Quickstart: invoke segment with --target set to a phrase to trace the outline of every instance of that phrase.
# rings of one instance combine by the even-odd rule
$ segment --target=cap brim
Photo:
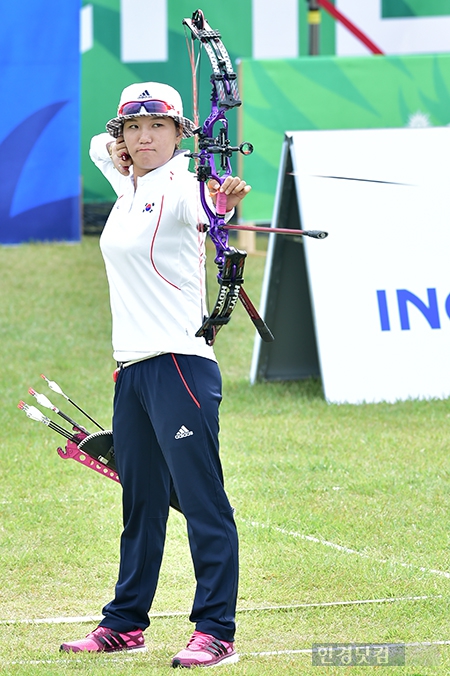
[[[154,118],[169,117],[181,125],[184,138],[192,137],[196,128],[197,128],[193,122],[187,118],[179,116],[158,114],[151,114],[147,113],[143,114],[137,113],[139,114],[124,116],[119,116],[108,121],[106,125],[106,129],[110,135],[116,138],[122,135],[124,121],[139,117],[152,117]]]

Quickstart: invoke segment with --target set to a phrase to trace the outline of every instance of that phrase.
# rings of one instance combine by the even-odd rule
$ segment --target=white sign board
[[[429,128],[289,132],[302,229],[328,231],[328,238],[321,241],[304,239],[306,258],[320,366],[326,399],[337,404],[404,400],[410,398],[450,397],[450,128]]]
[[[450,3],[446,2],[445,15],[407,16],[409,8],[406,3],[396,2],[399,9],[404,4],[404,11],[398,16],[390,18],[383,17],[382,5],[384,0],[335,0],[335,7],[362,31],[387,55],[400,54],[420,54],[446,52],[450,51]],[[370,53],[367,47],[359,40],[340,22],[336,22],[336,54],[340,56],[359,55],[366,55]],[[422,10],[426,10],[427,0],[422,0]]]

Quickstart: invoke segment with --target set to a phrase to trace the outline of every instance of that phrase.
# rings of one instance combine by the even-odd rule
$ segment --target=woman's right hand
[[[129,175],[129,168],[133,163],[124,140],[123,136],[119,136],[116,140],[108,145],[108,151],[115,168],[122,174],[126,176]]]

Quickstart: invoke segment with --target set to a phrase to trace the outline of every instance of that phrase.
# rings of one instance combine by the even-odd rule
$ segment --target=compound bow
[[[273,335],[254,307],[243,288],[243,271],[247,253],[229,245],[228,236],[225,219],[226,207],[226,195],[218,191],[215,211],[212,210],[206,198],[206,183],[213,178],[220,184],[232,173],[231,158],[236,151],[249,156],[253,151],[253,146],[246,141],[238,146],[232,146],[228,134],[228,120],[226,116],[227,111],[241,105],[237,83],[237,76],[233,69],[229,55],[222,42],[220,33],[210,27],[201,10],[193,12],[192,18],[185,18],[182,23],[189,28],[193,42],[196,38],[205,49],[212,65],[212,73],[210,79],[212,85],[211,104],[211,111],[203,125],[194,131],[198,138],[198,151],[189,154],[190,158],[195,158],[197,179],[200,183],[200,198],[202,206],[210,221],[205,227],[216,249],[215,261],[219,270],[217,277],[219,284],[218,297],[210,314],[195,335],[203,336],[208,344],[212,344],[219,329],[228,322],[239,297],[263,340],[272,341]],[[216,124],[221,124],[218,134],[213,131]],[[218,156],[220,160],[220,170],[215,160]]]
[[[232,146],[228,134],[228,120],[226,116],[227,111],[241,105],[237,83],[237,76],[233,69],[229,55],[223,44],[219,31],[212,29],[206,20],[202,11],[198,9],[193,13],[192,18],[185,18],[182,23],[190,29],[192,41],[197,40],[206,51],[212,66],[210,81],[212,85],[211,102],[211,112],[201,127],[197,128],[194,133],[198,136],[198,151],[190,153],[188,157],[195,158],[197,178],[200,183],[200,198],[202,206],[208,217],[210,223],[205,226],[216,249],[215,262],[220,270],[217,276],[219,284],[218,296],[209,317],[205,317],[202,325],[195,335],[204,336],[207,344],[212,344],[219,329],[228,322],[239,297],[263,341],[270,342],[274,340],[272,333],[258,313],[243,288],[243,271],[247,253],[229,245],[229,229],[256,230],[281,233],[280,229],[227,225],[225,221],[226,205],[226,195],[218,191],[215,210],[211,209],[206,198],[206,184],[212,178],[220,184],[232,173],[231,157],[238,152],[249,156],[253,151],[252,143],[244,142],[237,146]],[[322,231],[283,230],[283,234],[299,234],[322,239],[328,235]],[[222,124],[217,135],[213,132],[217,123]],[[216,156],[220,156],[220,170],[217,166]]]

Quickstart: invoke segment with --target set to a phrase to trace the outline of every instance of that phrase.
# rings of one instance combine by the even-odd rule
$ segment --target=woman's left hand
[[[211,179],[208,183],[208,189],[215,204],[216,201],[217,193],[220,192],[227,195],[227,212],[231,211],[251,190],[251,186],[249,185],[243,180],[237,177],[228,176],[221,185],[215,179]]]

